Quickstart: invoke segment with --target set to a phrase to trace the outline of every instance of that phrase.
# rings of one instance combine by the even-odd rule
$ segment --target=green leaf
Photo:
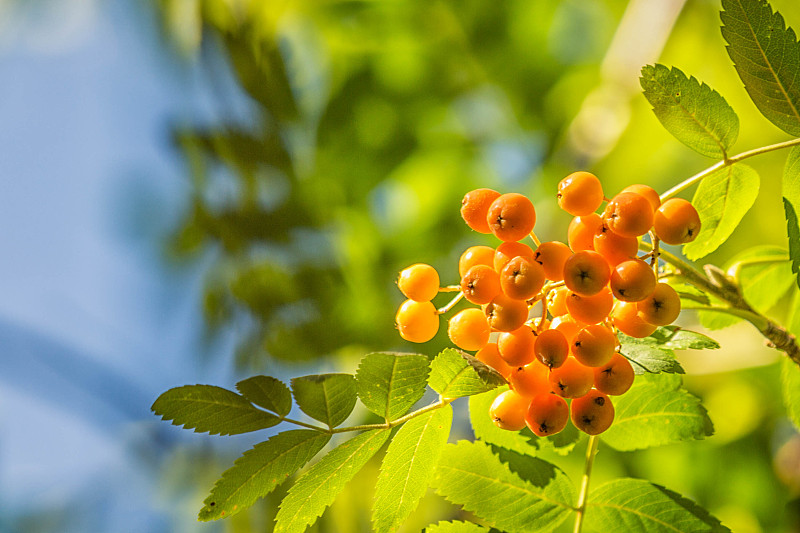
[[[452,348],[447,348],[438,355],[431,363],[431,372],[429,380],[430,386],[444,398],[455,398],[482,393],[493,389],[498,386],[506,384],[505,380],[500,374],[471,355]]]
[[[772,308],[778,301],[795,283],[795,278],[791,270],[791,265],[788,252],[782,248],[770,245],[764,245],[750,248],[737,255],[730,262],[731,266],[741,262],[738,276],[745,300],[757,310],[761,312],[765,312]]]
[[[792,289],[793,295],[786,323],[786,327],[788,331],[798,337],[800,337],[800,290],[796,289]]]
[[[703,334],[684,329],[678,326],[671,325],[669,326],[659,327],[655,332],[645,339],[645,342],[651,342],[668,349],[719,349],[720,346],[718,342]]]
[[[683,251],[687,258],[694,261],[707,255],[715,250],[728,239],[752,205],[757,197],[760,185],[759,175],[750,167],[739,163],[718,170],[704,178],[696,190],[692,203],[697,210],[701,221],[701,229],[695,240],[683,246]]]
[[[308,430],[290,430],[276,435],[264,442],[258,444],[244,454],[235,462],[234,466],[225,471],[216,483],[199,514],[199,520],[204,521],[216,520],[236,513],[250,506],[259,498],[263,497],[272,491],[289,476],[298,470],[316,455],[330,439],[329,434]]]
[[[342,492],[345,486],[366,463],[383,445],[389,437],[391,431],[387,429],[366,431],[343,443],[331,451],[299,478],[289,490],[287,495],[281,503],[276,519],[275,533],[300,533],[315,522],[328,506],[332,504],[338,494]]]
[[[443,449],[449,436],[453,415],[451,406],[447,405],[406,422],[393,438],[384,457],[375,491],[375,500],[372,519],[373,531],[380,533],[397,530],[415,508],[426,491]]]
[[[797,428],[800,428],[800,367],[793,361],[787,357],[783,357],[781,363],[782,367],[781,371],[781,375],[783,399],[787,414]]]
[[[245,433],[271,427],[281,422],[279,417],[256,408],[242,396],[223,388],[209,385],[189,385],[171,389],[161,394],[151,407],[152,412],[175,425],[182,426],[186,429],[192,429],[196,432],[208,432],[212,434],[228,435]]]
[[[425,528],[425,533],[490,533],[490,529],[471,522],[457,521],[449,522],[445,521],[441,521],[436,524],[430,525]]]
[[[608,482],[592,490],[585,517],[586,525],[594,531],[606,533],[730,533],[729,529],[724,526],[704,509],[692,501],[674,492],[644,480],[624,478]]]
[[[800,289],[800,223],[798,219],[800,212],[800,147],[796,146],[791,149],[788,156],[782,179],[782,189],[784,208],[787,224],[789,254],[792,262],[792,271],[795,275],[797,285]]]
[[[357,399],[354,375],[346,374],[324,374],[299,377],[291,379],[292,391],[296,401],[301,410],[309,416],[332,427],[337,426],[345,421],[352,411]]]
[[[292,406],[292,397],[289,388],[281,381],[273,377],[267,376],[254,376],[235,384],[238,391],[249,401],[255,404],[278,414],[279,416],[284,417],[288,415]]]
[[[732,108],[718,92],[693,77],[689,78],[680,70],[674,67],[670,69],[663,65],[657,64],[653,66],[647,65],[642,68],[640,82],[646,98],[653,107],[653,111],[666,130],[689,147],[706,156],[721,159],[725,158],[729,149],[737,140],[739,129],[739,120]]]
[[[356,386],[358,395],[364,405],[372,412],[388,420],[393,420],[405,414],[424,394],[430,369],[428,358],[423,355],[412,354],[372,353],[363,358],[356,373]]]
[[[698,317],[702,326],[710,330],[717,330],[729,327],[744,320],[736,316],[724,312],[708,311],[698,311]]]
[[[713,426],[700,400],[681,387],[681,378],[675,375],[661,374],[638,376],[630,390],[623,395],[612,399],[615,410],[614,424],[603,434],[603,441],[620,451],[628,451],[663,445],[691,439],[702,439],[713,434]]]
[[[761,113],[777,127],[795,137],[800,136],[800,85],[796,82],[800,72],[800,51],[794,31],[786,27],[783,17],[777,12],[773,13],[771,6],[765,0],[722,0],[722,37],[728,42],[727,50],[750,97]]]
[[[650,337],[644,338],[632,338],[618,331],[618,336],[620,343],[620,353],[630,361],[636,374],[640,375],[646,373],[677,373],[681,374],[686,373],[677,360],[673,351],[660,345]]]
[[[572,507],[575,497],[574,487],[564,473],[553,465],[537,458],[522,456],[528,465],[524,472],[528,480],[516,475],[485,443],[460,441],[456,444],[447,444],[444,454],[449,460],[440,462],[437,472],[432,484],[440,495],[469,511],[499,529],[521,533],[551,531],[559,526],[573,511]]]

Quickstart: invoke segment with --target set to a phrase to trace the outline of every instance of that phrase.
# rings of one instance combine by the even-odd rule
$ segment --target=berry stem
[[[446,313],[456,305],[464,296],[464,292],[459,292],[453,299],[444,306],[436,310],[436,314],[442,314]]]
[[[538,247],[541,245],[541,241],[533,231],[532,230],[529,234],[529,235],[537,247]]]
[[[441,287],[439,288],[439,292],[452,292],[461,291],[461,289],[460,285],[447,285],[449,286]]]
[[[584,469],[584,473],[582,478],[576,511],[577,513],[573,529],[573,533],[580,533],[584,519],[588,497],[589,484],[594,460],[598,449],[599,437],[595,435],[591,435],[588,441]]]

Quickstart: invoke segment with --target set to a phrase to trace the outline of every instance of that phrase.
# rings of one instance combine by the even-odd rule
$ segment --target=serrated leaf
[[[707,255],[715,250],[728,239],[755,201],[760,187],[760,180],[758,175],[751,167],[738,163],[718,170],[704,178],[696,190],[692,202],[697,211],[701,221],[701,229],[695,240],[684,245],[683,252],[687,258],[694,261]]]
[[[612,399],[615,410],[614,422],[603,435],[603,441],[620,451],[628,451],[663,445],[686,440],[702,439],[713,434],[713,425],[699,399],[681,387],[682,381],[678,375],[659,374],[638,376],[630,390],[624,394]]]
[[[425,533],[490,533],[490,529],[471,522],[457,521],[449,522],[445,521],[441,521],[436,524],[430,525],[425,528]]]
[[[793,361],[787,357],[784,357],[781,362],[782,367],[781,371],[782,393],[783,400],[788,416],[792,421],[796,428],[800,429],[800,367]]]
[[[717,330],[732,326],[744,319],[738,317],[724,312],[708,311],[698,311],[698,317],[702,326],[710,330]]]
[[[665,128],[680,141],[700,153],[709,157],[723,159],[738,137],[739,125],[738,117],[731,107],[719,93],[693,77],[688,78],[681,70],[658,64],[652,66],[648,65],[642,68],[640,81],[645,97],[652,106],[656,116]]]
[[[291,379],[292,391],[296,401],[301,410],[309,416],[332,427],[337,426],[345,421],[354,408],[357,399],[354,375],[346,374],[323,374],[299,377]]]
[[[171,389],[161,394],[151,407],[155,414],[177,426],[182,426],[186,429],[192,429],[196,432],[208,432],[212,434],[228,435],[245,433],[271,427],[281,422],[279,417],[256,408],[242,396],[224,388],[208,385],[189,385]]]
[[[412,354],[372,353],[363,358],[356,373],[356,386],[358,395],[364,405],[372,412],[388,420],[393,420],[405,414],[424,394],[430,369],[428,359],[425,355]]]
[[[795,146],[791,150],[787,158],[782,180],[782,190],[785,215],[787,223],[787,230],[789,253],[792,263],[792,271],[795,275],[796,283],[800,289],[800,223],[797,218],[800,214],[800,147]]]
[[[678,326],[671,325],[657,328],[655,332],[643,340],[662,347],[673,350],[678,349],[720,349],[719,343],[713,339],[700,333],[684,329]]]
[[[800,337],[800,290],[796,289],[793,289],[792,299],[786,323],[786,327],[788,331],[798,337]]]
[[[528,473],[537,472],[527,480],[513,473],[487,445],[481,442],[460,441],[456,444],[447,444],[443,454],[449,460],[441,461],[432,484],[439,494],[497,528],[521,533],[553,531],[573,512],[572,506],[575,496],[574,488],[564,473],[553,465],[535,457],[524,457],[529,462]]]
[[[750,248],[738,254],[731,260],[730,264],[742,263],[739,273],[739,280],[745,300],[757,310],[761,312],[765,312],[772,308],[778,301],[794,284],[795,280],[788,257],[788,252],[782,248],[770,245],[763,245]]]
[[[237,383],[236,388],[247,400],[255,404],[278,414],[279,416],[284,417],[288,415],[292,406],[292,397],[289,388],[281,381],[273,377],[267,376],[254,376]]]
[[[618,336],[620,343],[620,353],[630,361],[636,374],[639,375],[647,373],[686,373],[675,358],[675,354],[671,349],[661,346],[650,338],[632,338],[618,331]]]
[[[682,308],[688,308],[689,304],[698,305],[710,305],[710,299],[704,292],[691,285],[683,283],[671,283],[670,285],[675,289],[681,299],[681,304]]]
[[[420,499],[426,492],[430,481],[450,432],[453,414],[450,405],[446,406],[415,418],[405,423],[393,438],[384,457],[376,485],[372,521],[374,531],[379,533],[396,531],[416,507]]]
[[[291,430],[275,435],[266,441],[256,445],[235,461],[234,466],[225,471],[215,485],[206,499],[198,517],[202,521],[208,521],[230,516],[250,506],[259,498],[263,497],[272,491],[289,476],[298,470],[316,455],[330,439],[329,434],[308,430]]]
[[[800,85],[797,80],[800,75],[800,51],[794,31],[786,27],[783,17],[777,12],[773,12],[769,3],[763,0],[722,0],[722,35],[728,44],[727,50],[750,97],[762,114],[776,126],[795,137],[800,136]]]
[[[331,451],[299,478],[289,490],[287,495],[281,503],[276,519],[275,533],[300,533],[313,524],[353,477],[384,444],[390,435],[389,429],[367,431],[343,443]]]
[[[433,359],[431,363],[431,371],[429,382],[430,387],[445,398],[455,398],[482,393],[493,389],[498,386],[506,384],[505,379],[496,371],[469,354],[448,347]]]
[[[730,533],[729,529],[724,526],[704,509],[692,501],[668,489],[644,480],[624,478],[608,482],[592,490],[585,517],[586,525],[594,531],[606,533]]]

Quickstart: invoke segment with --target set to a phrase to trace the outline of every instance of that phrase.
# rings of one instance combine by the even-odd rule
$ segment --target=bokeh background
[[[0,0],[0,515],[0,532],[269,532],[280,492],[231,519],[207,525],[194,520],[212,482],[245,450],[271,433],[224,438],[193,434],[158,421],[148,408],[161,391],[184,384],[207,383],[228,387],[255,372],[288,377],[334,370],[353,371],[360,356],[375,350],[415,351],[432,356],[447,344],[444,333],[425,345],[404,344],[393,329],[393,315],[402,298],[393,283],[398,270],[416,261],[435,265],[446,282],[456,282],[457,259],[465,247],[492,241],[467,229],[457,213],[463,193],[478,186],[527,193],[537,205],[539,237],[565,240],[569,218],[555,207],[556,182],[575,169],[593,170],[611,193],[631,183],[646,183],[662,191],[713,163],[680,144],[661,128],[638,88],[638,71],[647,62],[674,65],[721,91],[742,119],[737,152],[786,139],[786,135],[759,116],[732,67],[719,33],[718,0],[303,1],[217,0]],[[778,355],[745,323],[710,333],[724,346],[721,351],[681,354],[688,387],[704,399],[717,429],[714,438],[624,455],[601,448],[594,482],[620,475],[648,478],[701,502],[737,533],[800,531],[800,439],[780,404]],[[761,244],[787,245],[779,186],[784,152],[750,160],[761,175],[761,194],[732,239],[704,261],[722,265],[745,247]],[[376,464],[370,465],[313,528],[317,531],[367,531]],[[465,516],[431,492],[409,521],[407,531],[419,531],[428,522]],[[793,26],[800,27],[800,5],[790,0],[771,0]],[[552,459],[577,480],[584,445],[572,457]],[[785,323],[792,299],[787,295],[768,314]],[[469,437],[465,408],[461,405],[455,436]],[[685,312],[680,324],[703,330],[695,315]]]

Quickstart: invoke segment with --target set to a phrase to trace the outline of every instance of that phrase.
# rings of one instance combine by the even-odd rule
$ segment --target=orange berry
[[[460,348],[467,351],[473,351],[478,350],[488,344],[489,336],[491,331],[485,316],[481,310],[477,308],[469,308],[459,312],[449,320],[448,329],[448,336],[453,343]]]
[[[693,205],[686,200],[679,198],[672,198],[665,201],[657,210],[654,217],[654,230],[659,239],[666,243],[675,245],[687,243],[693,241],[700,232],[701,224],[699,215]]]
[[[528,316],[528,306],[525,301],[512,299],[502,293],[497,296],[488,304],[484,308],[484,312],[488,318],[489,323],[492,329],[499,331],[508,332],[518,329],[524,324]]]
[[[640,259],[632,259],[619,264],[612,270],[609,285],[615,297],[621,301],[630,302],[637,302],[645,299],[655,290],[657,281],[653,268],[644,261]]]
[[[543,437],[558,433],[564,429],[569,419],[569,409],[567,403],[562,397],[548,392],[539,394],[532,399],[525,417],[526,425],[530,428],[532,432],[538,436]]]
[[[634,380],[634,371],[632,366],[628,359],[616,352],[610,360],[604,365],[594,369],[594,387],[601,392],[610,395],[621,395],[629,390]]]
[[[610,267],[602,255],[594,251],[584,250],[574,254],[565,262],[564,271],[564,283],[571,291],[582,296],[591,296],[601,291],[603,287],[607,285],[610,277]]]
[[[508,193],[500,196],[493,201],[489,208],[487,215],[488,227],[496,237],[504,241],[518,241],[530,234],[534,227],[536,219],[534,206],[528,198],[518,193]]]
[[[573,218],[568,227],[568,239],[569,247],[575,252],[586,250],[593,250],[593,240],[596,233],[600,230],[603,225],[603,220],[598,214],[594,213],[588,215]]]
[[[510,366],[515,367],[519,367],[527,364],[534,360],[534,348],[536,337],[530,327],[526,326],[522,326],[512,331],[500,333],[497,339],[498,350],[503,360]]]
[[[578,429],[590,435],[596,435],[601,433],[608,429],[612,423],[614,418],[614,409],[611,401],[606,394],[596,390],[591,390],[585,395],[572,401],[570,408],[572,422]]]
[[[631,259],[636,258],[638,250],[638,239],[635,237],[624,237],[612,232],[607,225],[603,224],[593,238],[593,249],[604,257],[612,267],[624,261]]]
[[[588,367],[599,367],[607,364],[615,353],[618,342],[617,336],[608,328],[600,324],[587,326],[577,333],[572,343],[571,353],[579,362]]]
[[[461,279],[460,286],[465,298],[469,301],[476,304],[481,305],[488,303],[501,292],[500,278],[497,273],[492,267],[484,265],[475,265],[469,269],[465,275]]]
[[[557,316],[565,315],[568,311],[566,304],[567,298],[569,297],[570,291],[565,287],[559,287],[548,292],[547,300],[548,310],[552,316],[556,317]]]
[[[434,306],[431,302],[418,302],[408,299],[400,306],[396,315],[396,326],[402,338],[411,342],[421,343],[431,340],[437,333],[439,326],[439,320],[438,315]]]
[[[680,298],[676,291],[669,285],[665,283],[657,283],[654,291],[645,299],[636,304],[639,314],[643,320],[656,326],[664,326],[672,323],[678,318],[681,308]]]
[[[552,281],[563,281],[563,267],[567,258],[571,256],[572,252],[566,244],[558,241],[551,241],[543,243],[537,247],[533,259],[543,267],[546,278]]]
[[[511,389],[502,393],[496,397],[489,410],[489,414],[495,425],[503,429],[514,431],[519,431],[525,427],[525,416],[530,400],[520,395]]]
[[[585,324],[577,322],[574,317],[567,314],[553,318],[550,329],[554,329],[562,333],[566,338],[568,343],[571,344],[575,336]]]
[[[502,242],[497,248],[494,253],[493,266],[498,273],[501,272],[508,262],[512,259],[519,256],[525,257],[530,259],[534,259],[534,252],[528,245],[518,242]]]
[[[472,246],[465,250],[460,257],[459,262],[459,276],[462,278],[471,267],[482,264],[493,268],[494,260],[495,250],[488,246]]]
[[[598,178],[589,172],[581,171],[573,173],[561,180],[558,186],[558,192],[557,196],[559,206],[565,211],[575,216],[584,216],[594,212],[598,209],[603,201],[604,197],[602,186]]]
[[[608,287],[603,287],[598,293],[591,296],[582,296],[571,291],[566,301],[566,305],[569,313],[576,321],[586,324],[596,324],[603,321],[611,312],[614,305],[614,299],[612,294]]]
[[[491,189],[481,188],[466,193],[462,200],[461,215],[470,228],[478,232],[486,234],[491,233],[487,220],[487,214],[490,206],[500,195],[500,193]]]
[[[438,293],[440,280],[438,273],[432,266],[421,263],[417,263],[406,268],[400,272],[397,283],[399,288],[404,295],[408,298],[418,302],[424,302],[432,300]]]
[[[592,369],[583,365],[573,357],[568,357],[560,367],[552,369],[549,375],[549,379],[552,391],[557,395],[568,398],[577,398],[586,394],[592,388],[594,376]]]
[[[623,333],[631,337],[642,338],[649,336],[656,330],[656,326],[649,323],[643,319],[637,307],[638,303],[622,302],[618,302],[615,307],[612,313],[613,325]]]
[[[513,299],[522,300],[527,300],[532,298],[539,293],[542,289],[546,280],[543,267],[537,262],[522,256],[517,256],[507,263],[500,274],[499,281],[502,292]]]
[[[527,364],[513,368],[509,380],[512,389],[524,397],[531,398],[544,392],[550,393],[550,386],[548,380],[548,369],[539,362],[535,360]]]
[[[485,364],[493,368],[507,379],[510,376],[512,369],[501,357],[496,343],[489,343],[479,350],[475,355],[476,358]]]
[[[660,196],[657,191],[648,185],[640,184],[634,184],[624,188],[621,192],[629,192],[641,195],[649,201],[652,207],[654,212],[660,207],[661,203]]]
[[[613,232],[625,237],[635,237],[646,234],[653,227],[653,209],[651,203],[642,195],[630,192],[624,192],[616,195],[607,205],[603,216],[604,221]]]
[[[549,329],[543,331],[536,336],[534,347],[534,354],[537,360],[545,366],[551,368],[557,368],[563,364],[569,354],[569,344],[566,338],[562,332],[556,329]]]

